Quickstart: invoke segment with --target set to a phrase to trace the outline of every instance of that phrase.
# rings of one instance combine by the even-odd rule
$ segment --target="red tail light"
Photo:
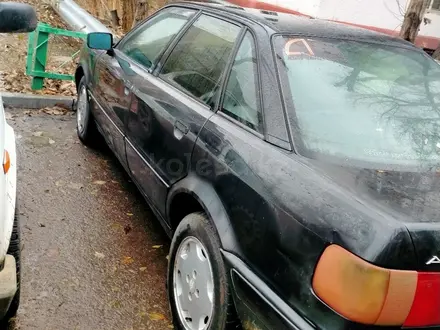
[[[410,312],[403,325],[406,327],[416,327],[427,326],[440,325],[440,273],[418,273],[418,278],[416,292]]]
[[[317,265],[313,280],[313,288],[317,296],[336,312],[348,319],[355,322],[372,325],[416,327],[440,325],[440,273],[419,273],[415,271],[407,271],[391,270],[375,266],[365,261],[337,245],[331,245],[324,252]]]

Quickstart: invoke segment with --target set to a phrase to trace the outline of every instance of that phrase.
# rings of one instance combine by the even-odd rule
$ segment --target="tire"
[[[220,252],[221,244],[216,229],[204,213],[193,213],[185,217],[178,226],[172,241],[169,260],[167,284],[170,306],[173,316],[174,327],[179,330],[200,329],[194,324],[202,324],[204,330],[224,330],[237,329],[239,326],[231,294],[231,287],[228,277],[228,271]],[[196,318],[193,322],[190,314],[183,312],[181,298],[188,296],[193,298],[186,301],[194,308]],[[185,260],[197,260],[192,264],[199,265],[193,268],[185,266]],[[204,285],[200,281],[207,277],[212,278],[212,284]],[[186,259],[176,257],[183,254],[189,255]],[[210,276],[201,276],[207,274],[206,269],[211,269]],[[196,251],[197,258],[188,251]],[[208,314],[207,310],[211,310],[211,316],[203,316]],[[199,308],[210,305],[207,309]],[[194,270],[201,271],[198,275]],[[185,318],[192,321],[185,322]],[[196,281],[197,275],[201,278]],[[186,250],[189,244],[190,249]],[[189,281],[187,275],[191,277]],[[192,274],[184,274],[189,272]]]
[[[19,219],[19,215],[18,208],[16,208],[15,213],[13,229],[9,246],[7,254],[14,256],[16,264],[17,288],[16,293],[5,316],[4,320],[8,320],[16,315],[20,304],[21,274],[21,240]]]
[[[86,80],[83,76],[78,85],[77,93],[78,93],[76,118],[77,120],[77,133],[79,138],[85,145],[90,146],[96,146],[96,145],[100,138],[98,130],[92,114],[91,109],[89,97],[86,85]]]

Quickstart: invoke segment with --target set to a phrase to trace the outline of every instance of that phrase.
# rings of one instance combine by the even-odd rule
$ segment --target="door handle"
[[[178,140],[182,139],[184,135],[186,135],[189,131],[189,127],[184,123],[178,120],[177,120],[174,125],[174,135]]]

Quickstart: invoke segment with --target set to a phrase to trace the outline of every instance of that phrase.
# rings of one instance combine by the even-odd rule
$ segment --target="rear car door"
[[[191,25],[186,27],[164,56],[164,61],[158,65],[153,75],[148,73],[139,66],[133,66],[133,89],[134,97],[127,123],[127,155],[130,168],[147,197],[164,213],[165,207],[166,195],[170,186],[187,175],[193,147],[201,128],[213,114],[213,110],[218,99],[223,75],[236,41],[241,31],[241,27],[218,18],[203,14],[196,17]]]

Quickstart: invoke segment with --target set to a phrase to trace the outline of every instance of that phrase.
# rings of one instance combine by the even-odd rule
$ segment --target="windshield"
[[[377,44],[331,39],[327,40],[314,38],[283,37],[279,36],[274,39],[280,74],[285,89],[286,101],[294,127],[298,152],[306,156],[320,155],[333,156],[344,161],[352,160],[387,165],[408,165],[415,166],[431,164],[437,164],[440,159],[440,67],[436,62],[420,51]]]

